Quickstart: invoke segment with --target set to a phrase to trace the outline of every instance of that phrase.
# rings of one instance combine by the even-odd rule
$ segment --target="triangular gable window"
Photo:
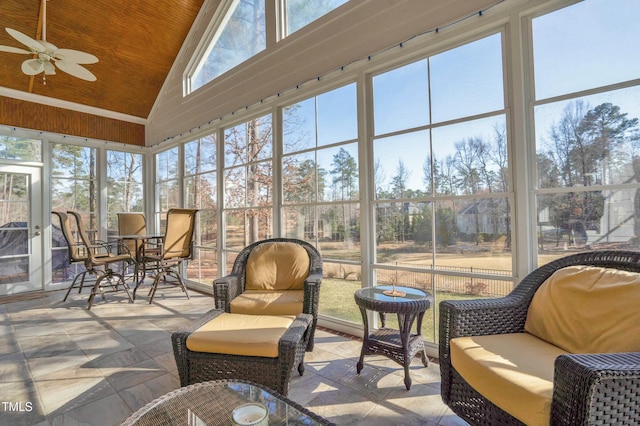
[[[266,48],[265,9],[265,0],[235,0],[228,3],[228,8],[223,14],[212,38],[193,72],[189,74],[188,80],[189,84],[188,92],[192,92],[203,86],[212,80],[250,58]]]

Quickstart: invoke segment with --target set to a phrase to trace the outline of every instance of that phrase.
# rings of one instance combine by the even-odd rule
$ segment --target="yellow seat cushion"
[[[571,353],[607,353],[640,351],[640,310],[637,306],[640,299],[640,274],[616,269],[588,266],[570,266],[558,270],[542,284],[535,294],[529,308],[525,325],[526,331]]]
[[[246,281],[245,289],[254,290],[274,290],[281,291],[302,289],[310,270],[310,262],[308,252],[299,244],[287,242],[267,242],[259,245],[252,249],[247,260],[245,275]]]
[[[271,315],[297,315],[302,313],[304,293],[302,290],[276,291],[269,291],[247,290],[232,300],[230,304],[230,312],[242,314]]]
[[[279,341],[295,319],[295,316],[268,316],[222,313],[196,330],[188,336],[186,345],[189,350],[196,352],[202,352],[275,358],[278,356],[278,347]]]
[[[497,406],[528,425],[549,425],[553,388],[554,362],[557,356],[567,353],[559,348],[527,333],[493,335],[455,338],[451,340],[451,362],[453,366],[471,386]]]

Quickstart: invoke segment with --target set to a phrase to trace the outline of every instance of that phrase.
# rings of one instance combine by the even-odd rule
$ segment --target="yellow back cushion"
[[[571,353],[609,353],[633,351],[640,351],[640,310],[637,306],[640,299],[640,274],[607,268],[587,266],[570,266],[558,270],[542,284],[535,294],[529,308],[525,326],[526,331]]]
[[[303,285],[309,274],[310,262],[307,251],[299,244],[287,242],[270,242],[257,245],[249,255],[246,267],[246,290],[298,290],[303,289]]]

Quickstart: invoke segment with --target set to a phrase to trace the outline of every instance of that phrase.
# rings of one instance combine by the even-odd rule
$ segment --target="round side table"
[[[364,336],[361,354],[357,366],[357,374],[361,372],[364,362],[364,356],[374,354],[383,355],[403,366],[405,374],[404,382],[408,391],[412,383],[409,372],[409,365],[413,356],[420,356],[424,366],[428,367],[428,360],[424,348],[424,343],[421,331],[422,322],[425,312],[431,305],[432,296],[428,293],[419,289],[399,286],[378,286],[364,288],[357,290],[354,295],[355,301],[359,308],[363,319],[364,329]],[[367,310],[371,310],[380,314],[382,328],[370,332]],[[385,327],[385,313],[393,313],[397,314],[399,330]],[[418,325],[416,334],[412,334],[411,330],[414,322]],[[397,295],[391,294],[394,288]]]

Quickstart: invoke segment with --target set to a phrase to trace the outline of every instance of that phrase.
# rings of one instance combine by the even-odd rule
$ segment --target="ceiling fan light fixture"
[[[48,62],[43,62],[44,70],[45,75],[56,75],[55,68],[52,63],[47,61]]]
[[[44,71],[44,65],[42,61],[38,59],[28,59],[23,62],[21,68],[24,74],[31,76],[32,75],[36,75],[43,71]]]

